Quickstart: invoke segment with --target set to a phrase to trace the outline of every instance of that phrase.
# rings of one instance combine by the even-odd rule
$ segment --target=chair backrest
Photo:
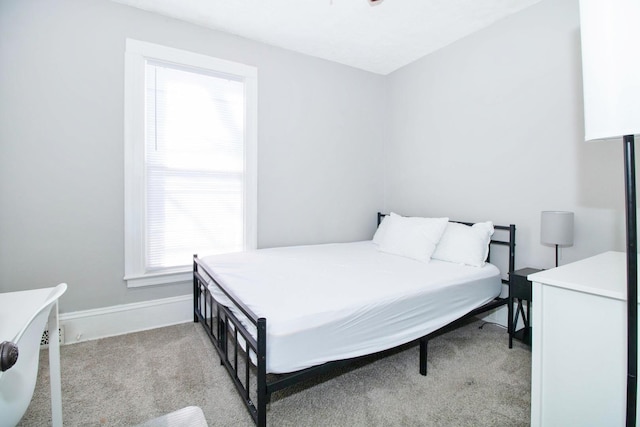
[[[37,377],[41,339],[51,310],[59,298],[67,290],[67,285],[63,283],[55,287],[43,303],[33,314],[13,340],[18,348],[18,358],[14,366],[4,372],[0,372],[0,421],[0,427],[13,427],[20,421],[29,406],[35,387]]]

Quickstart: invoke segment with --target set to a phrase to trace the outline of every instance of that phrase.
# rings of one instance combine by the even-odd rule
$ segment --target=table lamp
[[[558,267],[558,250],[559,246],[572,246],[574,237],[574,213],[565,211],[543,211],[541,214],[541,243],[546,244],[555,245],[555,266]]]
[[[640,133],[640,51],[638,44],[640,37],[640,0],[580,0],[580,12],[585,131],[585,140],[622,139],[624,146],[624,155],[627,279],[627,379],[626,426],[636,426],[637,376],[637,234],[634,135]]]

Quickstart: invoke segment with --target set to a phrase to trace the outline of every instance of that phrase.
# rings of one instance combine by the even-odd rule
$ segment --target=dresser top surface
[[[626,253],[610,251],[592,257],[527,276],[530,281],[581,292],[588,293],[621,300],[626,300]]]

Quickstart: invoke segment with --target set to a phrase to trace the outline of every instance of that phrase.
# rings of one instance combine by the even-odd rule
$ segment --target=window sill
[[[191,270],[187,268],[177,271],[158,273],[153,273],[141,275],[137,275],[125,276],[124,278],[128,288],[133,288],[158,285],[190,282],[193,278]]]

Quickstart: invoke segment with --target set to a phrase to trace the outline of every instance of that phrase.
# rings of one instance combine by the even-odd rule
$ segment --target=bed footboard
[[[269,397],[267,390],[266,367],[266,319],[258,317],[207,273],[200,263],[198,257],[194,254],[193,267],[194,322],[199,322],[203,327],[219,356],[221,365],[225,366],[236,388],[255,423],[261,427],[266,426],[266,407]],[[256,328],[256,340],[234,313],[215,299],[209,289],[209,285],[217,286],[225,294]]]

